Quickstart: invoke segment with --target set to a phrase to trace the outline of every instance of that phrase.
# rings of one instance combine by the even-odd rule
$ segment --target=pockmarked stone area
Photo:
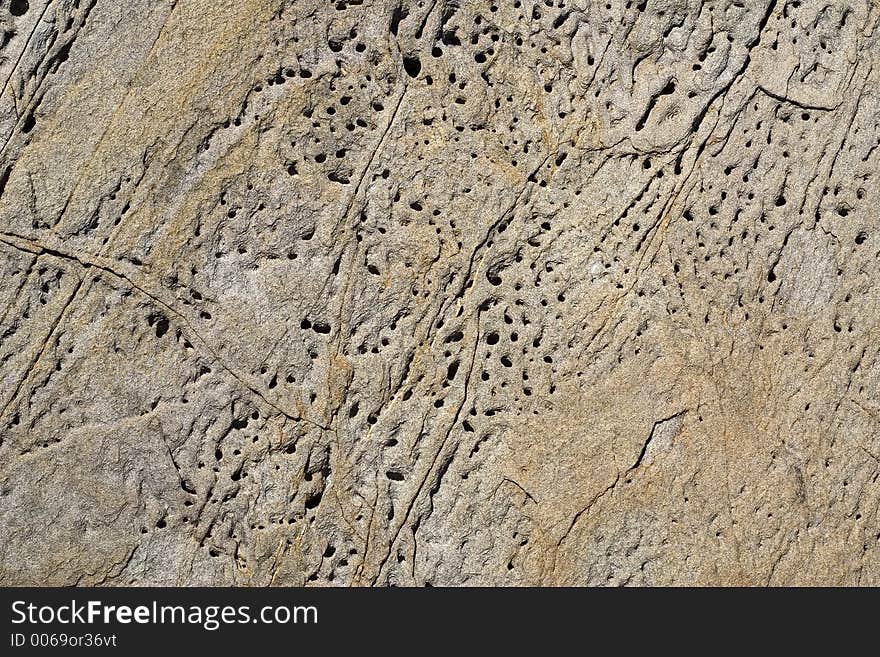
[[[0,582],[9,585],[880,585],[880,214],[880,7],[875,0],[13,0],[0,3]]]

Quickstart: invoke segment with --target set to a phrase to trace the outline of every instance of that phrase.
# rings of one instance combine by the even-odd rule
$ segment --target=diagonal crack
[[[14,234],[0,233],[0,242],[18,250],[38,255],[49,255],[76,263],[87,269],[93,268],[103,271],[145,295],[182,321],[213,360],[244,387],[270,407],[287,418],[299,422],[303,422],[328,432],[329,427],[285,409],[267,398],[257,387],[250,383],[230,365],[226,363],[218,352],[210,344],[192,325],[186,316],[174,307],[171,303],[160,298],[156,292],[152,292],[134,280],[138,275],[132,272],[128,273],[116,270],[122,263],[111,261],[98,256],[69,253]]]
[[[682,410],[668,417],[655,421],[649,434],[643,445],[639,454],[633,465],[627,470],[627,474],[637,469],[642,464],[650,446],[658,436],[660,431],[669,423],[674,421],[684,416],[688,410]]]

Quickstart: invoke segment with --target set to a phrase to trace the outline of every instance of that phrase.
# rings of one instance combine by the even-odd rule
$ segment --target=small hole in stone
[[[404,68],[406,72],[410,77],[415,78],[418,76],[421,70],[421,64],[419,58],[415,56],[410,56],[408,57],[404,57],[403,64],[404,62]]]
[[[14,16],[21,16],[25,14],[29,9],[29,2],[26,0],[12,0],[10,7],[10,13]]]

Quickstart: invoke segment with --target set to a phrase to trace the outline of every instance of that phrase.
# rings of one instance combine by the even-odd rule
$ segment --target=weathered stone
[[[880,159],[878,5],[871,0],[657,0],[599,3],[588,0],[305,0],[29,0],[3,4],[0,113],[0,579],[5,584],[453,585],[686,584],[880,584],[880,400],[878,163]]]

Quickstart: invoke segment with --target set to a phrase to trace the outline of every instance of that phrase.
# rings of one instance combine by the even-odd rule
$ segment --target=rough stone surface
[[[451,585],[880,584],[880,290],[878,286],[880,123],[879,5],[873,0],[235,0],[12,0],[0,5],[0,269],[0,582],[7,584]]]

